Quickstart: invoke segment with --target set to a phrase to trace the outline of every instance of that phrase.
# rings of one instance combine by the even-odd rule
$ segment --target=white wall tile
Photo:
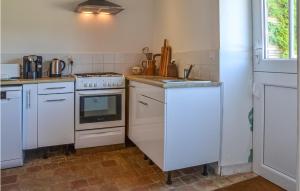
[[[103,54],[103,63],[108,64],[114,64],[115,62],[115,54],[113,53],[107,53]]]
[[[114,65],[116,64],[110,63],[104,63],[103,66],[103,72],[115,72],[115,68]]]
[[[93,72],[96,73],[103,72],[104,70],[104,66],[103,65],[105,64],[101,63],[94,63],[93,66]]]

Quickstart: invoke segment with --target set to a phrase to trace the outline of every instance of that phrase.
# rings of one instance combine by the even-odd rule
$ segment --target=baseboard
[[[233,175],[235,174],[244,173],[253,172],[252,163],[244,163],[246,164],[241,164],[225,166],[218,166],[217,164],[213,164],[209,166],[212,168],[213,168],[215,173],[220,175],[223,176]]]

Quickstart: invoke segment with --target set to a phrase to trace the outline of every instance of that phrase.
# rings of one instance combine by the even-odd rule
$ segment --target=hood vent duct
[[[120,5],[104,0],[89,0],[82,3],[81,3],[77,6],[75,11],[79,13],[83,13],[100,14],[111,14],[115,15],[124,10]]]

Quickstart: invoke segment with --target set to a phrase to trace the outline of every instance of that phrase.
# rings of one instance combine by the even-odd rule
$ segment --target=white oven
[[[75,74],[76,80],[75,113],[75,148],[84,148],[102,146],[106,145],[121,144],[125,143],[125,79],[123,75],[114,73],[94,73],[90,74]]]
[[[90,90],[76,91],[76,97],[75,104],[76,102],[75,111],[75,127],[77,131],[84,130],[90,130],[107,128],[118,127],[125,127],[125,89],[107,89],[105,90]]]

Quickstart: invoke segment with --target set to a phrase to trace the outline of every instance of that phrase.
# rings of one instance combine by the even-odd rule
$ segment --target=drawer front
[[[38,84],[38,94],[53,94],[66,93],[70,93],[74,92],[74,82],[63,82],[61,83],[46,83]]]
[[[130,87],[131,87],[135,88],[137,92],[136,93],[143,96],[153,99],[154,99],[160,102],[165,103],[165,89],[158,87],[150,85],[137,82],[134,81],[130,81]]]
[[[77,131],[75,137],[75,147],[76,149],[83,148],[92,147],[103,146],[108,145],[121,144],[125,143],[125,130],[124,126],[119,128],[101,129],[95,130]]]

